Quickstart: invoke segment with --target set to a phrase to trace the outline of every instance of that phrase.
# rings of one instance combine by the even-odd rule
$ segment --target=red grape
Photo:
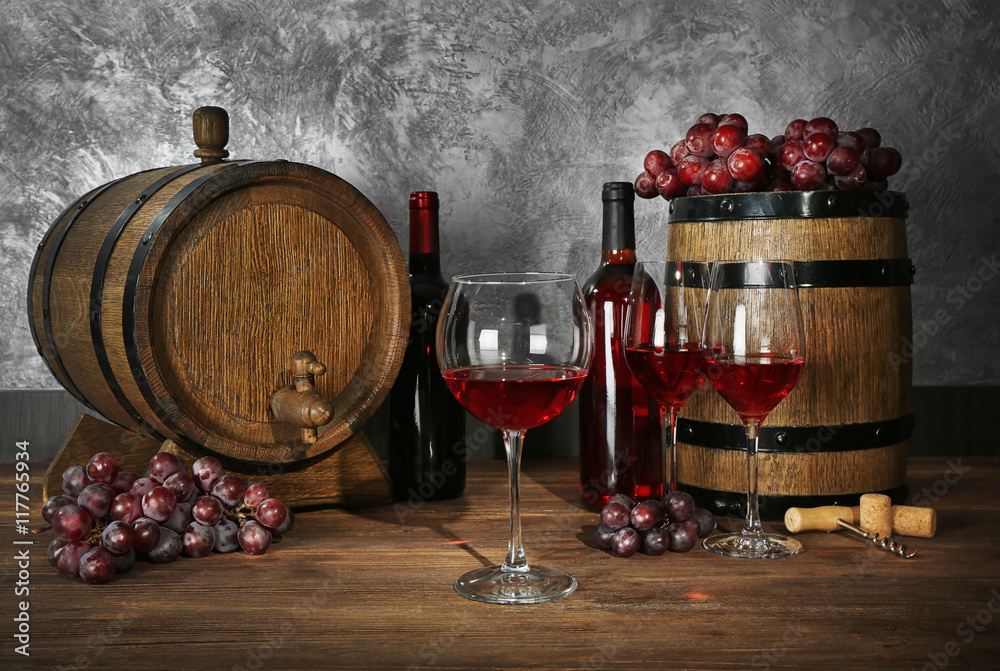
[[[865,184],[863,188],[868,191],[884,191],[888,189],[888,184],[886,180],[876,181],[868,180]]]
[[[257,555],[264,554],[272,542],[272,533],[257,521],[251,520],[244,523],[237,535],[239,543],[245,552],[251,555]]]
[[[78,505],[85,510],[95,519],[99,519],[107,516],[110,508],[111,502],[114,497],[110,488],[107,484],[101,483],[95,483],[85,488],[80,494],[78,498]]]
[[[765,135],[759,134],[755,134],[747,136],[744,146],[758,152],[763,158],[768,158],[770,151],[770,141]]]
[[[716,194],[727,193],[731,191],[734,183],[734,180],[727,166],[726,160],[719,158],[711,161],[707,168],[704,171],[702,177],[702,188],[707,192],[711,194]]]
[[[134,482],[132,484],[129,491],[133,494],[141,498],[143,496],[158,484],[150,478],[142,477],[144,478],[139,478]]]
[[[834,176],[834,183],[837,189],[844,190],[861,190],[865,186],[867,178],[867,173],[863,165],[857,164],[851,172],[846,176]]]
[[[182,548],[182,544],[180,536],[170,529],[161,527],[159,540],[155,547],[148,551],[148,558],[150,562],[158,564],[170,563],[176,560],[180,553]]]
[[[813,135],[819,133],[825,135],[832,141],[836,140],[839,130],[836,123],[832,119],[825,117],[819,117],[813,119],[806,124],[803,129],[803,139],[807,140]]]
[[[176,473],[181,473],[186,471],[186,467],[183,461],[175,455],[165,452],[160,452],[152,456],[149,463],[149,469],[150,477],[156,482],[161,484],[168,478]]]
[[[791,180],[793,185],[799,190],[815,190],[825,183],[826,173],[823,165],[806,159],[796,164],[791,173]]]
[[[123,492],[115,497],[112,502],[110,508],[110,516],[113,520],[125,522],[129,524],[143,516],[142,503],[141,497],[135,495],[130,492]]]
[[[199,489],[203,492],[210,492],[212,487],[219,478],[226,474],[221,463],[217,458],[210,456],[205,456],[196,460],[192,466],[192,475]]]
[[[848,147],[840,146],[834,149],[829,156],[826,161],[827,168],[832,175],[847,175],[853,170],[858,163],[857,154],[854,150]]]
[[[644,170],[635,180],[633,186],[636,195],[642,198],[652,198],[657,195],[656,182],[656,178],[650,173]]]
[[[803,131],[807,123],[807,121],[803,119],[796,119],[787,124],[784,134],[785,141],[801,141],[803,138]]]
[[[77,541],[85,539],[90,533],[93,527],[93,520],[90,514],[80,506],[74,505],[67,505],[60,508],[54,513],[51,521],[55,534],[60,538],[70,541]]]
[[[280,534],[284,534],[291,530],[294,524],[294,514],[291,508],[285,505],[286,511],[286,516],[283,522],[275,529],[275,533]]]
[[[694,185],[688,187],[686,194],[687,197],[705,195],[700,186],[692,186]]]
[[[98,452],[92,456],[87,465],[87,475],[92,482],[98,482],[108,484],[112,483],[120,470],[120,466],[115,456],[108,452]]]
[[[718,124],[719,126],[732,125],[738,127],[742,132],[745,137],[748,133],[748,124],[745,118],[741,114],[735,113],[723,115]]]
[[[669,548],[669,538],[664,528],[653,528],[644,534],[642,545],[642,551],[646,554],[654,556],[659,556],[665,553]]]
[[[873,128],[866,127],[853,131],[857,134],[864,140],[866,147],[870,150],[878,148],[881,143],[881,137],[878,131]]]
[[[669,154],[675,167],[686,157],[691,154],[684,140],[680,140],[671,147]]]
[[[77,496],[86,487],[93,483],[87,475],[85,467],[80,465],[75,465],[67,468],[64,472],[62,478],[62,486],[65,492],[70,495]]]
[[[665,517],[672,522],[680,522],[689,519],[692,514],[695,507],[693,498],[687,493],[679,490],[675,490],[665,495],[662,501]]]
[[[790,171],[800,162],[806,159],[803,142],[796,140],[791,140],[784,143],[779,151],[779,163],[783,169]]]
[[[208,556],[215,545],[216,539],[214,527],[201,524],[197,522],[192,522],[185,530],[182,537],[183,549],[184,554],[189,557],[198,558]]]
[[[687,132],[685,139],[686,145],[692,155],[702,157],[708,157],[712,156],[714,152],[711,141],[714,130],[712,126],[706,123],[696,123]]]
[[[656,190],[663,199],[670,199],[683,196],[687,187],[680,178],[677,169],[668,169],[659,175],[656,179]]]
[[[66,505],[72,505],[77,503],[77,499],[68,495],[59,495],[50,498],[43,504],[42,511],[42,517],[47,522],[51,522],[52,518],[56,511]]]
[[[744,147],[734,152],[728,159],[728,168],[730,173],[736,180],[744,182],[753,182],[757,180],[763,172],[765,167],[765,162],[763,157],[759,154],[751,149]]]
[[[868,179],[872,181],[881,181],[897,172],[901,163],[899,152],[892,148],[884,147],[879,147],[871,150],[869,162],[867,166]]]
[[[669,539],[670,551],[675,552],[686,552],[692,549],[696,543],[697,535],[696,528],[690,522],[684,521],[675,521],[666,527],[666,533]]]
[[[172,530],[181,535],[189,524],[193,521],[192,506],[186,502],[179,502],[176,506],[173,514],[161,525]]]
[[[769,181],[766,190],[772,192],[790,191],[795,190],[790,178],[789,174],[785,172],[775,173]]]
[[[197,498],[192,507],[192,514],[194,519],[200,523],[207,525],[213,526],[221,520],[224,512],[223,504],[215,497],[210,495],[204,495]]]
[[[810,160],[821,163],[826,160],[835,147],[835,141],[828,136],[822,133],[814,133],[804,141],[803,148],[806,157]]]
[[[849,131],[839,133],[837,139],[837,146],[850,148],[859,154],[867,148],[865,141],[857,132]]]
[[[710,534],[716,527],[716,522],[712,513],[706,509],[696,508],[693,512],[692,516],[689,522],[695,526],[697,537],[701,538]]]
[[[630,509],[621,503],[609,501],[604,507],[601,512],[601,522],[607,527],[614,530],[620,529],[628,525],[630,520]]]
[[[747,138],[745,132],[737,125],[720,125],[714,132],[711,139],[711,145],[715,153],[721,157],[726,158],[742,145]]]
[[[115,565],[115,574],[121,574],[128,573],[134,567],[136,560],[136,554],[134,550],[130,550],[126,553],[114,557]]]
[[[174,512],[178,504],[175,495],[173,491],[163,486],[156,486],[142,497],[143,514],[156,522],[164,522],[168,520]]]
[[[632,510],[630,516],[631,526],[636,530],[642,532],[650,530],[660,522],[662,513],[658,501],[655,507],[648,502],[644,502],[635,506]]]
[[[133,549],[135,538],[135,531],[128,523],[121,521],[115,521],[106,526],[102,533],[102,541],[105,548],[111,553],[115,555],[122,555]]]
[[[783,135],[779,135],[772,137],[769,143],[768,156],[776,165],[778,163],[778,159],[781,147],[785,144],[786,140]]]
[[[619,557],[630,557],[636,553],[641,543],[641,538],[638,532],[630,526],[617,530],[612,539],[612,545],[611,549],[614,554]]]
[[[759,190],[758,186],[759,180],[755,182],[748,182],[734,181],[731,192],[736,193],[746,193]]]
[[[714,113],[705,113],[700,116],[696,121],[696,123],[703,123],[711,125],[714,128],[718,126],[720,122],[720,116]]]
[[[259,522],[269,529],[273,530],[280,526],[284,520],[286,515],[286,508],[283,502],[277,499],[271,498],[261,503],[257,508],[257,518]]]
[[[56,555],[57,567],[62,575],[71,579],[79,577],[79,571],[81,558],[92,549],[91,545],[81,540],[76,540],[66,544]]]
[[[616,502],[620,503],[628,509],[630,510],[635,506],[635,502],[632,498],[625,494],[621,493],[616,493],[610,497],[608,503],[612,502]]]
[[[182,472],[170,476],[163,482],[163,486],[173,490],[178,501],[185,502],[190,501],[196,491],[196,485],[194,479],[186,473]]]
[[[134,544],[133,548],[138,552],[147,552],[153,549],[159,543],[161,531],[158,522],[146,517],[141,517],[132,523],[132,527],[134,531]]]
[[[603,549],[610,549],[611,547],[612,539],[617,530],[610,529],[602,523],[599,523],[595,528],[593,536],[597,547]]]
[[[79,576],[85,583],[94,585],[107,583],[115,573],[115,563],[113,555],[106,549],[102,547],[93,547],[79,560]]]
[[[52,566],[58,568],[58,555],[65,546],[71,542],[65,539],[55,538],[49,544],[47,550],[47,559]]]
[[[253,508],[255,508],[266,499],[271,498],[265,485],[261,483],[253,483],[247,487],[247,489],[244,495],[244,504]]]
[[[128,471],[119,471],[110,486],[115,495],[130,491],[131,486],[137,479],[136,474]]]
[[[239,528],[234,521],[227,519],[223,519],[214,526],[215,536],[214,551],[221,553],[228,553],[234,551],[239,547],[238,536]]]
[[[677,169],[680,178],[682,182],[690,186],[700,186],[702,181],[702,175],[709,163],[708,159],[698,156],[691,155],[682,160]]]
[[[669,155],[665,152],[661,150],[652,150],[646,156],[643,163],[644,169],[652,175],[657,176],[667,169],[674,167],[673,163]]]
[[[215,496],[227,507],[234,507],[241,504],[246,490],[246,486],[243,480],[237,476],[233,475],[224,475],[216,481],[212,488],[211,493]]]

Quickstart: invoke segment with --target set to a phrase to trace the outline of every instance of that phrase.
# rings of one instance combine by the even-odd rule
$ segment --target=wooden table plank
[[[936,539],[903,539],[921,551],[917,560],[902,560],[877,551],[844,534],[801,534],[806,552],[788,560],[752,562],[716,556],[697,548],[690,553],[620,559],[592,547],[590,533],[597,518],[576,505],[576,461],[526,462],[522,488],[525,544],[529,559],[571,571],[581,584],[574,596],[548,604],[514,607],[480,604],[458,597],[451,584],[465,570],[504,559],[508,515],[504,463],[472,462],[466,497],[451,502],[428,502],[411,511],[390,506],[355,511],[331,510],[299,513],[294,531],[264,556],[216,555],[158,566],[142,562],[130,573],[98,588],[65,580],[45,561],[46,533],[31,549],[30,596],[13,597],[17,576],[13,502],[13,465],[0,464],[0,539],[3,592],[1,668],[232,669],[426,669],[603,668],[776,669],[945,668],[998,668],[1000,599],[1000,507],[994,485],[1000,475],[1000,458],[951,461],[963,471],[959,477],[945,459],[913,459],[909,474],[913,495],[934,498],[940,517]],[[18,600],[30,601],[31,658],[14,655],[14,608]],[[32,492],[39,492],[44,464],[32,464]]]

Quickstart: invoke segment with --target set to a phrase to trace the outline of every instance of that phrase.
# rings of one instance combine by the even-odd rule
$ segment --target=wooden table
[[[505,607],[480,604],[458,597],[451,585],[460,572],[504,559],[508,515],[504,463],[472,462],[466,496],[459,500],[424,504],[418,509],[327,510],[299,514],[294,531],[264,556],[216,555],[158,566],[142,562],[132,572],[98,588],[65,580],[45,561],[46,533],[32,546],[17,546],[11,507],[14,497],[12,464],[0,465],[3,601],[0,668],[227,669],[459,669],[466,668],[645,669],[725,669],[998,668],[1000,646],[1000,504],[996,496],[1000,459],[934,459],[913,460],[909,475],[913,495],[926,490],[940,514],[935,539],[904,539],[921,551],[918,558],[906,561],[871,549],[845,534],[803,533],[804,554],[782,561],[746,561],[710,555],[699,547],[689,553],[619,559],[592,547],[590,536],[596,517],[576,504],[576,462],[526,462],[522,490],[526,549],[530,559],[571,571],[581,586],[570,598],[544,605]],[[22,599],[30,603],[30,659],[15,654],[15,607]],[[30,549],[30,595],[12,597],[17,578],[16,551]],[[32,492],[38,492],[45,464],[32,464]]]

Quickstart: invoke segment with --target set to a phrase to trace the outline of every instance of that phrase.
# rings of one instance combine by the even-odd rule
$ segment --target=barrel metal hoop
[[[122,324],[125,353],[136,383],[145,400],[158,419],[175,431],[179,435],[186,435],[169,418],[152,391],[144,374],[135,333],[136,322],[135,301],[139,278],[154,240],[159,230],[176,209],[194,192],[204,184],[226,171],[258,162],[250,160],[225,163],[189,183],[177,193],[151,221],[133,255],[124,286]],[[186,437],[194,443],[198,443]]]
[[[113,372],[108,358],[101,325],[101,315],[104,287],[108,262],[124,229],[139,209],[156,193],[167,184],[187,173],[202,167],[202,164],[192,164],[177,169],[160,178],[143,190],[138,197],[127,206],[117,218],[109,230],[98,254],[93,275],[88,312],[93,345],[100,369],[108,386],[119,404],[131,418],[140,417],[136,421],[144,432],[161,440],[165,439],[156,429],[143,420],[126,396]]]
[[[827,260],[793,261],[797,288],[831,288],[907,286],[913,283],[915,268],[910,258],[891,259]],[[770,286],[781,286],[783,279],[777,276],[781,271],[781,265],[771,264],[772,268],[762,268],[755,266],[752,270],[745,268],[745,264],[727,262],[725,276],[721,278],[724,288],[744,288]],[[701,287],[696,279],[692,287]],[[690,272],[694,277],[698,273]]]
[[[733,221],[749,219],[796,219],[866,217],[875,218],[906,218],[909,205],[903,193],[891,191],[878,192],[858,191],[791,191],[785,192],[744,193],[683,197],[672,199],[667,223],[719,221]]]
[[[911,436],[915,421],[912,414],[879,422],[846,424],[834,426],[791,427],[773,426],[760,427],[758,442],[758,451],[764,453],[805,454],[865,450],[887,447],[904,442]],[[686,444],[718,449],[746,451],[746,437],[744,426],[678,418],[678,441]]]
[[[80,402],[93,411],[98,412],[80,392],[69,375],[61,358],[59,350],[56,346],[54,334],[52,328],[50,310],[50,291],[55,262],[61,247],[69,231],[79,217],[93,201],[97,199],[103,192],[127,178],[127,176],[107,183],[90,192],[85,198],[81,200],[72,214],[55,239],[47,261],[44,273],[42,291],[42,305],[43,323],[46,341],[56,367],[62,378],[65,388]],[[29,300],[29,310],[32,307]]]

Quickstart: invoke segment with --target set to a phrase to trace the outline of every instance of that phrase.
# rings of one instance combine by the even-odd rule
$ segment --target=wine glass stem
[[[746,526],[742,532],[743,536],[757,540],[764,540],[764,535],[761,528],[758,503],[758,445],[759,419],[749,419],[744,421],[747,438],[747,456],[748,489]]]
[[[669,489],[664,493],[675,491],[677,487],[677,448],[676,437],[678,410],[676,407],[663,405],[661,409],[662,441],[664,448],[664,477]]]
[[[510,508],[510,537],[508,553],[502,568],[504,572],[524,573],[530,570],[523,548],[521,531],[520,510],[519,480],[522,445],[525,433],[522,431],[504,430],[503,434],[509,470]]]

